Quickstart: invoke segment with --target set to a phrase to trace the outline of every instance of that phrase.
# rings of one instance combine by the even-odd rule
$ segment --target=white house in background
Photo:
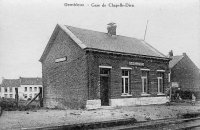
[[[15,98],[15,88],[21,87],[20,86],[20,84],[19,79],[3,79],[2,82],[0,89],[0,97],[11,98]]]
[[[20,77],[20,86],[18,90],[19,92],[19,99],[25,99],[25,100],[29,98],[31,99],[36,96],[39,92],[39,88],[42,87],[42,78],[37,78],[39,77],[35,78],[32,78]]]
[[[39,88],[42,87],[43,87],[42,84],[42,78],[37,78],[39,77],[33,78],[21,77],[18,79],[3,79],[2,82],[1,86],[0,95],[1,97],[10,98],[15,98],[15,88],[18,88],[19,99],[24,100],[26,100],[30,98],[31,99],[36,96],[39,92]]]

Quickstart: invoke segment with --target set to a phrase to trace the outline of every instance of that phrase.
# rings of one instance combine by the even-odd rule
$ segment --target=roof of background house
[[[2,82],[1,87],[19,87],[20,86],[20,82],[19,79],[3,79]]]
[[[36,77],[38,78],[32,78],[20,77],[20,81],[21,85],[42,85],[42,78]]]
[[[169,68],[173,68],[184,56],[183,55],[180,55],[176,56],[169,57],[173,59],[169,62]]]
[[[57,36],[53,34],[59,31],[56,30],[59,28],[59,27],[71,37],[82,49],[93,49],[107,51],[123,53],[129,54],[133,54],[145,56],[156,57],[164,59],[169,59],[165,55],[160,52],[147,43],[145,41],[134,38],[123,36],[118,35],[112,36],[111,36],[104,32],[92,31],[93,30],[83,29],[79,28],[65,25],[57,25],[40,59],[40,61],[47,55],[48,51],[51,46],[50,45],[55,38]]]

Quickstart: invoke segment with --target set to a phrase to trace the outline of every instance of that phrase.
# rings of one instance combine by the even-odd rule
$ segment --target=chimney
[[[172,49],[169,53],[169,57],[172,57],[173,56],[173,52]]]
[[[6,78],[2,77],[0,81],[0,85],[2,82],[2,81]]]
[[[110,22],[112,23],[107,24],[108,26],[107,25],[108,35],[112,35],[110,36],[115,35],[116,35],[116,27],[117,27],[116,23]]]
[[[184,51],[183,56],[186,56],[186,53]]]

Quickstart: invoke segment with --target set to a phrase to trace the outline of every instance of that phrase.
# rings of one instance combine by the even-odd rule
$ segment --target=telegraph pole
[[[147,32],[148,20],[147,20],[145,32],[144,36],[144,40],[145,42],[146,32]]]

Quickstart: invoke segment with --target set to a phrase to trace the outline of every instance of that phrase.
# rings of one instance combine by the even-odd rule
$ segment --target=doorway
[[[100,92],[101,106],[109,106],[109,95],[110,91],[109,93],[110,87],[110,69],[108,68],[100,68]]]

